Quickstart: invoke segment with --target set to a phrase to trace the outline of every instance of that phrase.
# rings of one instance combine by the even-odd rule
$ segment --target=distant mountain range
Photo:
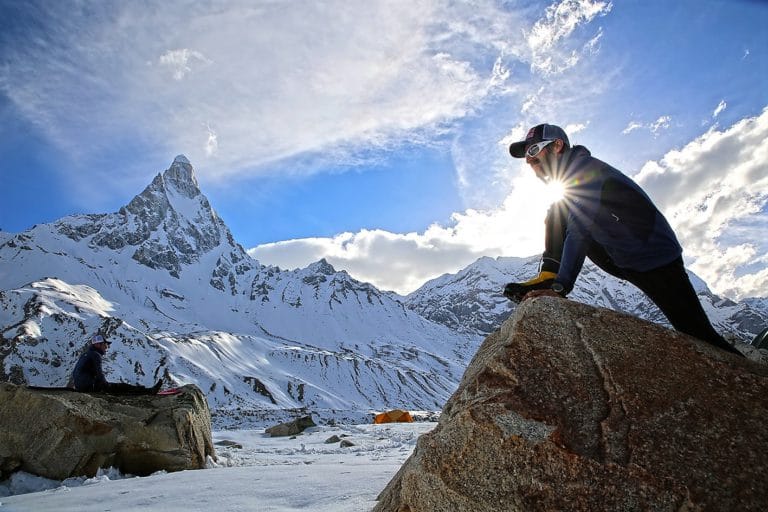
[[[523,258],[490,258],[484,257],[455,274],[448,274],[430,281],[405,298],[407,306],[425,317],[448,326],[458,331],[485,336],[497,328],[510,314],[510,302],[500,295],[505,283],[529,279],[538,273],[539,257]],[[607,274],[587,260],[574,290],[568,297],[577,301],[626,313],[669,326],[664,316],[650,300],[636,287]],[[690,279],[711,321],[726,338],[748,344],[757,334],[768,326],[768,299],[752,298],[739,303],[718,296],[710,291],[706,284],[697,276],[689,271]]]
[[[482,258],[456,274],[441,276],[405,298],[360,282],[322,260],[302,269],[290,271],[260,264],[244,251],[202,193],[189,161],[181,155],[126,206],[115,213],[71,216],[16,234],[0,233],[0,380],[36,385],[65,386],[88,337],[98,330],[114,341],[106,360],[107,378],[150,385],[162,377],[168,385],[194,382],[206,392],[216,419],[238,421],[261,412],[303,408],[337,417],[396,407],[429,410],[439,409],[454,390],[469,359],[484,336],[495,329],[514,309],[499,293],[505,282],[525,279],[535,274],[538,258]],[[624,311],[657,321],[663,318],[640,292],[587,266],[572,298]],[[746,342],[768,323],[768,299],[762,298],[736,303],[716,297],[696,278],[706,309],[719,328]]]

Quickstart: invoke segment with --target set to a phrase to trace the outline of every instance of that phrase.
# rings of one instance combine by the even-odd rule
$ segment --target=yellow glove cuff
[[[530,286],[549,280],[554,280],[557,276],[557,274],[553,272],[548,272],[544,271],[539,273],[539,275],[528,281],[520,284],[523,286]]]

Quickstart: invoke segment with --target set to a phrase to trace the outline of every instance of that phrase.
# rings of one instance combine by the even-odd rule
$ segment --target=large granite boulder
[[[206,399],[200,389],[193,385],[184,386],[179,394],[163,396],[155,395],[118,395],[102,393],[80,393],[64,389],[36,389],[0,382],[0,479],[8,477],[10,473],[21,470],[37,475],[58,480],[80,475],[94,476],[99,468],[115,467],[128,474],[147,475],[159,470],[173,471],[203,468],[209,455],[216,457],[211,437],[210,414]]]
[[[448,401],[435,429],[418,440],[416,450],[378,497],[377,512],[422,512],[662,510],[764,511],[768,502],[768,367],[716,349],[695,339],[635,318],[565,300],[546,297],[524,302],[500,330],[490,335],[478,350],[454,395]]]

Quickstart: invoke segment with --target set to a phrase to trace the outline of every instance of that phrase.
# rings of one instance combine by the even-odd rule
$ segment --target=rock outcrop
[[[421,437],[414,452],[378,498],[376,512],[547,511],[644,510],[764,510],[768,499],[768,428],[768,368],[717,349],[692,338],[633,317],[560,299],[541,298],[525,302],[511,319],[484,341],[465,373],[458,389],[446,405],[435,430]]]
[[[308,428],[316,426],[311,415],[309,415],[294,419],[294,420],[269,427],[270,428],[265,429],[265,433],[270,434],[270,437],[282,437],[296,435],[301,433]]]
[[[61,389],[36,389],[0,382],[0,480],[19,470],[57,480],[83,475],[94,476],[99,468],[114,467],[132,475],[147,475],[159,470],[173,471],[204,468],[207,456],[215,456],[211,435],[210,414],[205,397],[195,385],[184,386],[179,394],[166,396],[150,395],[136,396],[99,393],[90,394]]]

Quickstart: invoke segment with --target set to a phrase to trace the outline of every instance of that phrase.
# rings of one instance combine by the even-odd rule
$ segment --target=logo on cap
[[[97,334],[92,336],[91,340],[91,344],[108,343],[110,343],[101,335]]]

